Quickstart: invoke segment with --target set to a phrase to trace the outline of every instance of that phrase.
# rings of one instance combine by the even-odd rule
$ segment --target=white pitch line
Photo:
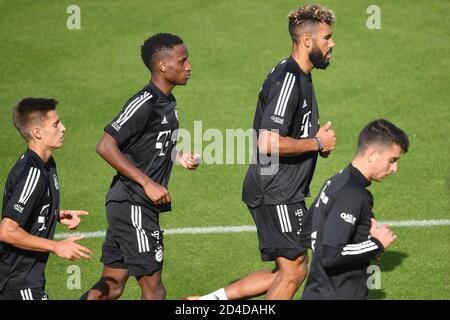
[[[450,219],[442,219],[440,220],[415,220],[393,221],[379,221],[378,224],[386,224],[391,227],[406,227],[437,226],[450,225]]]
[[[223,233],[256,232],[256,226],[218,226],[216,227],[206,227],[184,228],[177,228],[164,230],[164,234],[198,234]],[[442,219],[440,220],[414,220],[392,221],[378,221],[378,225],[385,224],[391,227],[422,227],[437,226],[450,225],[450,219]],[[105,231],[94,231],[96,232],[75,233],[61,233],[55,234],[55,239],[62,239],[71,236],[84,236],[84,238],[100,238],[105,237],[106,233]]]

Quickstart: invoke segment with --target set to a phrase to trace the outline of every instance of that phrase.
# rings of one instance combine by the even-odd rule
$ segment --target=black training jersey
[[[369,276],[367,269],[371,260],[381,255],[384,250],[383,246],[377,239],[369,237],[369,232],[371,225],[373,198],[371,194],[366,188],[370,183],[354,166],[350,165],[326,182],[310,209],[312,216],[312,232],[311,237],[312,241],[313,257],[307,282],[301,299],[366,299],[368,295],[368,288],[366,283]]]
[[[319,115],[311,76],[304,73],[294,59],[290,57],[280,62],[267,77],[261,88],[255,114],[253,128],[259,137],[260,130],[277,130],[281,136],[287,136],[298,139],[303,138],[311,138],[315,136],[319,128]],[[270,205],[296,203],[304,200],[304,197],[309,196],[309,186],[314,172],[318,154],[314,152],[292,157],[279,157],[279,167],[273,162],[267,163],[257,149],[253,151],[257,158],[257,162],[250,165],[245,178],[243,188],[243,201],[251,207],[256,207],[262,204]]]
[[[130,162],[154,181],[163,186],[167,187],[173,163],[172,156],[176,142],[176,136],[179,125],[175,99],[173,95],[166,96],[151,82],[129,100],[123,108],[123,110],[103,129],[116,140],[121,151]],[[155,207],[140,185],[129,179],[118,172],[114,178],[110,189],[107,195],[107,201],[123,201],[131,198],[145,206],[160,211],[170,211],[170,203]]]
[[[55,229],[59,216],[59,187],[55,161],[51,157],[46,164],[33,150],[28,149],[15,164],[8,176],[4,192],[2,212],[2,218],[9,218],[17,222],[25,231],[31,235],[49,239],[53,239]],[[0,292],[6,284],[10,288],[26,288],[41,287],[45,286],[44,270],[47,262],[49,253],[24,250],[14,247],[6,243],[0,242]]]

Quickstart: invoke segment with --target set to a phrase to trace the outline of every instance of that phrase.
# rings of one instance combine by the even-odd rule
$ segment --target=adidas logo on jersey
[[[167,124],[168,122],[166,117],[164,116],[162,121],[161,124]]]
[[[283,118],[276,116],[272,116],[271,119],[275,122],[281,124],[283,124],[284,120]]]
[[[15,210],[16,210],[20,213],[22,213],[24,209],[20,204],[16,204],[13,206]]]
[[[117,131],[119,131],[121,128],[121,126],[116,122],[114,122],[110,125]]]

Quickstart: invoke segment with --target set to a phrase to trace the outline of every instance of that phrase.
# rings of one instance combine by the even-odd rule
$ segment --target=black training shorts
[[[48,295],[44,292],[44,288],[40,287],[34,288],[9,288],[7,285],[1,293],[0,291],[0,300],[48,300]]]
[[[264,205],[254,208],[248,207],[251,214],[255,222],[257,230],[262,261],[274,261],[279,257],[283,257],[292,260],[307,254],[307,250],[310,245],[310,238],[311,228],[307,210],[304,201],[299,203],[283,205]]]
[[[103,245],[101,262],[107,267],[124,269],[128,269],[130,276],[136,276],[151,275],[162,268],[163,264],[163,232],[160,228],[159,223],[159,213],[138,204],[128,201],[109,201],[106,205],[106,209],[108,225],[105,241]]]

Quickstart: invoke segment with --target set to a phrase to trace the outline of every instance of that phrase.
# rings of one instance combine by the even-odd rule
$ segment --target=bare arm
[[[319,147],[317,139],[313,138],[307,139],[298,139],[290,137],[284,137],[274,132],[265,130],[260,133],[258,140],[258,147],[261,153],[271,154],[272,153],[277,153],[281,156],[294,156],[312,152],[319,152]],[[330,131],[331,123],[326,124],[320,128],[316,136],[319,138],[323,146],[322,152],[330,152],[335,149],[336,141],[336,136],[333,130]]]
[[[144,173],[131,163],[128,160],[120,150],[116,141],[112,136],[107,133],[104,133],[99,142],[96,148],[97,153],[116,170],[126,177],[142,186],[148,197],[157,205],[171,201],[170,195],[167,189],[152,180],[147,176]]]
[[[148,183],[151,179],[148,177],[141,171],[132,164],[127,159],[120,150],[115,139],[110,135],[108,133],[104,133],[96,147],[96,152],[107,162],[115,169],[123,175],[141,185]]]
[[[74,242],[82,238],[78,236],[74,237],[70,237],[61,241],[56,241],[34,236],[28,233],[14,220],[7,218],[3,218],[0,224],[0,241],[5,242],[15,247],[27,250],[41,252],[51,252],[63,258],[73,260],[79,259],[82,257],[86,259],[90,259],[91,251],[88,249]]]
[[[281,156],[293,156],[311,152],[318,152],[318,142],[314,139],[297,139],[290,137],[284,137],[274,132],[269,131],[265,130],[260,133],[258,140],[258,148],[261,153],[271,154],[274,153],[278,154]]]
[[[0,241],[5,242],[11,245],[22,249],[35,251],[42,252],[54,252],[55,241],[39,237],[33,236],[28,233],[20,227],[18,223],[13,220],[8,218],[3,218],[0,224]]]

